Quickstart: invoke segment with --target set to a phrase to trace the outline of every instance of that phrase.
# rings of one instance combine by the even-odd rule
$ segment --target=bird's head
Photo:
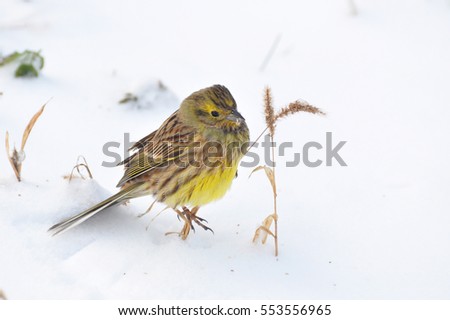
[[[236,103],[233,97],[227,88],[221,85],[215,85],[210,87],[194,92],[182,102],[179,111],[181,117],[189,124],[198,129],[206,129],[211,128],[222,129],[225,131],[232,131],[246,128],[245,119],[237,110]]]

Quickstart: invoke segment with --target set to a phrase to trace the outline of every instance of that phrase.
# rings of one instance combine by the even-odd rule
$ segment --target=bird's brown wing
[[[195,132],[193,128],[180,122],[176,111],[163,123],[159,129],[151,133],[133,145],[130,149],[138,151],[122,162],[125,166],[125,172],[117,187],[120,187],[131,180],[135,179],[157,167],[161,167],[166,166],[170,163],[186,154],[189,146],[191,146],[194,140]]]

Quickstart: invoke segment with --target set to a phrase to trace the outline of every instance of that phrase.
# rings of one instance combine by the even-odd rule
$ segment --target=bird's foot
[[[205,225],[204,223],[208,223],[208,221],[207,220],[197,216],[196,213],[198,212],[199,208],[200,207],[195,207],[191,210],[190,211],[187,207],[183,207],[183,211],[190,225],[190,227],[195,233],[195,229],[192,223],[193,222],[195,222],[198,226],[202,227],[205,231],[210,231],[214,233],[212,229]]]
[[[204,229],[204,230],[208,231],[208,230],[214,233],[212,229],[204,224],[208,222],[206,220],[196,215],[200,207],[195,207],[190,210],[183,205],[182,210],[175,209],[179,219],[183,220],[185,224],[180,232],[170,232],[165,234],[177,234],[184,240],[186,240],[191,230],[195,232],[195,228],[194,227],[193,222]]]
[[[187,207],[183,206],[182,209],[181,214],[183,214],[185,218],[185,224],[182,229],[180,233],[181,239],[185,240],[189,234],[190,230],[194,231],[195,233],[195,229],[193,223],[193,222],[204,229],[206,231],[210,231],[214,233],[212,229],[204,224],[208,221],[196,215],[199,209],[198,205],[190,210]]]

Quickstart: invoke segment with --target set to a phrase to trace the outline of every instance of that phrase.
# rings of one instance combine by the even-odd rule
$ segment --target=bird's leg
[[[182,211],[178,210],[176,211],[180,212],[179,217],[181,217],[184,221],[185,223],[182,229],[179,234],[182,239],[182,240],[186,240],[189,234],[191,229],[195,232],[195,230],[193,226],[192,227],[192,222],[190,218],[190,212],[188,208],[184,206],[182,207]]]
[[[167,232],[166,235],[174,234],[178,234],[183,240],[186,240],[187,236],[188,236],[190,231],[191,223],[186,216],[186,214],[184,209],[183,207],[183,211],[182,211],[178,209],[173,209],[177,214],[178,219],[180,220],[180,219],[184,221],[185,224],[180,232]]]

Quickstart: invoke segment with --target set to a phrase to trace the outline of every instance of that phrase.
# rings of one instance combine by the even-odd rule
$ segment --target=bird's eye
[[[216,111],[212,111],[211,114],[213,117],[218,117],[219,115],[220,114]]]

